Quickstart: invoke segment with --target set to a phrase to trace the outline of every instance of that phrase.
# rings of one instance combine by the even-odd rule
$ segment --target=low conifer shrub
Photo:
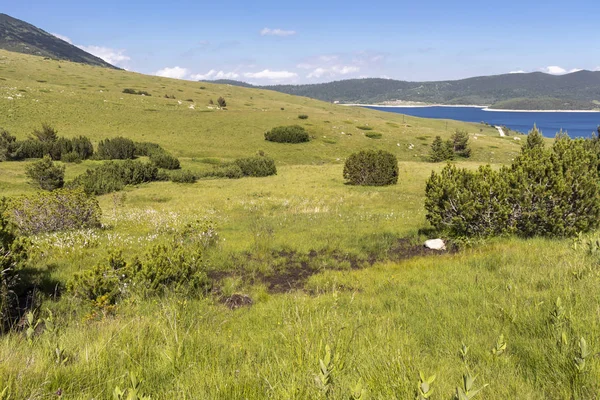
[[[292,125],[290,126],[282,126],[276,127],[265,133],[265,140],[273,142],[284,143],[299,143],[308,142],[310,139],[308,134],[304,128],[298,125]]]
[[[351,155],[346,161],[344,166],[343,175],[349,184],[355,185],[374,186],[379,186],[392,185],[397,183],[399,171],[397,158],[391,153],[385,151],[365,150]]]

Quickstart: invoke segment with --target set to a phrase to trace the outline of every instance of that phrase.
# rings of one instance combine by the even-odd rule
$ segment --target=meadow
[[[0,336],[0,398],[134,399],[149,396],[154,399],[406,399],[411,398],[458,399],[590,399],[598,397],[599,301],[598,252],[594,234],[574,240],[499,238],[484,241],[466,240],[446,252],[425,251],[421,245],[431,232],[425,218],[424,199],[425,182],[433,170],[439,171],[444,165],[426,162],[429,146],[437,134],[447,139],[456,128],[469,131],[473,156],[456,164],[472,169],[489,162],[496,168],[511,161],[520,150],[520,141],[483,124],[436,121],[339,106],[268,91],[166,79],[0,52],[0,126],[22,139],[43,122],[51,124],[65,137],[84,135],[95,141],[118,136],[158,143],[181,160],[183,170],[203,171],[230,160],[262,152],[276,160],[278,175],[262,178],[204,179],[190,185],[155,181],[98,197],[102,213],[102,228],[31,235],[30,259],[22,278],[32,286],[27,299],[31,307],[18,326]],[[211,244],[202,250],[202,267],[212,282],[209,290],[201,293],[172,289],[158,295],[133,292],[112,305],[74,297],[66,288],[75,275],[104,263],[117,250],[128,262],[180,234],[197,221],[211,228]],[[352,153],[365,148],[390,150],[399,160],[399,184],[385,187],[346,186],[342,174],[344,160]],[[0,196],[17,197],[35,192],[24,175],[29,161],[0,162]],[[293,145],[265,142],[263,133],[275,126],[299,124],[311,133],[311,142]],[[101,161],[88,160],[78,164],[65,164],[69,181]],[[125,87],[151,93],[149,97],[122,93]],[[209,103],[222,96],[227,100],[226,110]],[[425,387],[423,380],[435,375],[432,395]],[[380,138],[368,138],[369,131],[382,134]]]

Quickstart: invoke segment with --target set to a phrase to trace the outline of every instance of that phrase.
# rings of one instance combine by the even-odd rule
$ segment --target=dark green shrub
[[[52,143],[46,143],[31,139],[28,139],[23,141],[17,141],[11,144],[9,150],[12,155],[11,159],[16,160],[22,160],[30,158],[41,158],[45,155],[49,155]]]
[[[600,176],[598,172],[598,157],[589,147],[589,142],[581,139],[573,140],[561,135],[549,150],[538,143],[532,146],[525,146],[512,165],[494,173],[488,166],[476,172],[467,172],[448,165],[440,174],[433,173],[427,184],[425,205],[428,219],[435,228],[452,236],[488,236],[514,232],[522,236],[568,236],[598,228],[600,221]]]
[[[469,136],[467,131],[456,130],[451,139],[453,146],[453,152],[460,157],[468,158],[471,154],[471,149],[469,145]]]
[[[38,188],[50,191],[60,188],[64,186],[64,175],[65,167],[54,165],[54,164],[49,156],[45,156],[42,160],[30,164],[26,169],[26,175],[29,179],[29,183]]]
[[[5,161],[11,159],[11,154],[13,150],[14,143],[16,142],[16,137],[11,135],[7,130],[0,128],[0,162]]]
[[[239,167],[242,172],[243,176],[260,177],[275,175],[277,174],[276,166],[274,160],[268,157],[255,156],[257,157],[253,157],[238,159],[233,162]]]
[[[345,162],[343,173],[344,178],[352,185],[379,186],[391,185],[397,183],[399,171],[398,168],[398,161],[394,155],[385,151],[365,150],[351,155]]]
[[[542,133],[537,128],[535,124],[533,128],[528,134],[527,138],[523,146],[524,150],[536,148],[544,148],[544,139]]]
[[[164,153],[165,151],[161,146],[155,143],[147,142],[135,142],[135,147],[134,156],[146,156],[148,157],[156,153]]]
[[[8,202],[6,198],[0,198],[0,331],[3,331],[6,326],[11,322],[12,317],[16,315],[18,307],[13,291],[19,280],[19,270],[28,258],[26,242],[18,237],[15,231],[13,223],[9,219],[8,208]]]
[[[374,129],[373,128],[369,126],[357,126],[357,130],[358,129],[365,131],[369,131]]]
[[[117,160],[134,159],[136,147],[132,140],[122,137],[117,137],[112,139],[106,139],[99,142],[97,154],[98,159],[107,160]]]
[[[304,114],[300,114],[299,116],[298,114],[298,118],[302,120],[304,120],[308,119],[308,115]],[[283,111],[283,108],[282,109]]]
[[[150,164],[144,163],[138,161],[126,160],[122,162],[106,162],[100,166],[95,168],[89,169],[83,174],[77,177],[74,181],[70,183],[69,187],[82,187],[87,194],[91,194],[100,195],[121,190],[127,185],[131,185],[155,181],[159,180],[158,168]],[[166,175],[163,179],[169,179]]]
[[[94,151],[92,143],[89,138],[84,136],[80,136],[75,138],[71,139],[72,145],[72,151],[78,154],[81,160],[85,160],[91,158],[93,155]]]
[[[41,142],[55,142],[58,138],[57,131],[47,123],[42,123],[42,128],[40,129],[35,128],[32,134],[34,138]]]
[[[156,167],[165,169],[172,170],[180,169],[180,164],[179,160],[175,157],[165,152],[161,153],[155,152],[150,155],[150,159],[151,163],[155,165]]]
[[[111,254],[106,264],[98,265],[90,269],[74,274],[72,279],[67,284],[67,290],[76,297],[92,301],[97,301],[101,300],[109,304],[115,304],[125,286],[124,283],[127,264],[122,257],[121,252]]]
[[[365,135],[366,137],[374,139],[379,139],[383,136],[382,135],[381,133],[373,132],[367,132]]]
[[[123,89],[122,93],[129,94],[138,95],[151,96],[151,94],[146,91],[138,91],[134,89],[128,88],[124,89]]]
[[[310,139],[308,134],[304,128],[298,125],[294,125],[290,126],[282,126],[273,128],[272,130],[265,133],[265,140],[273,142],[284,143],[299,143],[308,142]]]
[[[435,228],[454,237],[467,236],[485,236],[505,234],[514,231],[514,221],[508,183],[499,172],[492,170],[489,166],[481,167],[476,172],[463,169],[459,169],[452,165],[447,165],[439,174],[434,172],[426,184],[426,194],[425,207],[427,211],[427,219]]]
[[[62,161],[66,163],[81,163],[82,160],[77,152],[72,151],[72,152],[67,153],[62,155],[61,160]]]
[[[227,106],[226,100],[223,97],[219,97],[217,100],[217,104],[222,108]]]
[[[18,198],[14,201],[10,210],[11,218],[21,233],[30,234],[87,228],[100,227],[101,210],[96,199],[87,195],[81,190],[73,190],[61,189],[50,192],[43,192]]]
[[[452,160],[454,159],[454,155],[453,142],[449,140],[443,141],[440,136],[436,136],[432,144],[430,152],[430,162],[438,162]]]
[[[177,171],[173,173],[170,176],[171,181],[177,183],[194,183],[198,180],[197,179],[196,175],[190,171]]]

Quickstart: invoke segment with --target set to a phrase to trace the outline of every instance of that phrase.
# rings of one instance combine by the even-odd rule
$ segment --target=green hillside
[[[600,72],[581,71],[559,76],[551,75],[539,72],[476,77],[461,80],[425,82],[411,82],[377,78],[353,79],[319,84],[262,86],[262,88],[332,102],[369,104],[398,101],[413,102],[421,102],[433,104],[484,105],[501,108],[519,109],[522,103],[510,103],[515,99],[527,99],[529,109],[592,109],[599,108],[594,101],[600,100]],[[547,98],[555,98],[556,101],[549,103]],[[232,84],[231,80],[225,82]]]
[[[109,68],[117,68],[112,65],[99,58],[36,27],[28,23],[12,17],[8,15],[0,13],[0,49],[27,54],[40,56],[60,60],[64,60]]]
[[[61,135],[69,137],[84,135],[96,141],[109,137],[124,136],[140,141],[153,141],[193,164],[202,165],[201,158],[233,158],[252,155],[261,150],[274,157],[279,164],[341,163],[352,152],[364,148],[385,149],[394,153],[401,161],[425,160],[432,140],[437,134],[448,138],[458,127],[480,137],[473,141],[473,161],[507,162],[519,150],[519,143],[510,138],[499,138],[496,129],[478,124],[422,119],[358,108],[350,108],[264,90],[169,79],[49,60],[0,51],[0,125],[18,137],[25,138],[44,121],[54,126]],[[300,147],[281,145],[264,141],[264,132],[276,125],[303,125],[314,139]],[[383,136],[377,140],[369,139],[358,126],[368,126]],[[122,93],[127,88],[149,92],[150,96],[141,96]],[[227,100],[227,110],[217,109],[216,100],[222,96]],[[307,120],[299,120],[299,114],[309,115]]]
[[[435,235],[425,217],[426,180],[446,164],[427,162],[429,147],[437,134],[447,140],[456,129],[467,131],[473,156],[452,162],[471,171],[491,162],[488,172],[501,170],[520,153],[525,136],[500,137],[496,129],[482,124],[423,119],[328,103],[267,90],[169,79],[0,51],[0,126],[23,140],[46,122],[63,137],[89,136],[97,153],[101,140],[118,136],[158,144],[181,160],[182,170],[205,171],[237,158],[264,154],[275,159],[278,174],[265,177],[205,178],[186,184],[164,180],[127,186],[121,190],[75,202],[76,211],[97,200],[100,224],[84,228],[27,235],[21,229],[9,252],[0,253],[1,266],[26,247],[28,259],[1,272],[0,316],[15,323],[0,325],[0,398],[9,399],[344,399],[415,399],[424,391],[429,399],[450,399],[465,392],[473,399],[594,399],[600,390],[600,320],[596,315],[600,286],[598,236],[594,231],[576,238],[456,238],[442,252],[424,248],[423,243]],[[45,194],[29,184],[26,172],[36,159],[0,162],[0,208],[0,246],[12,238],[7,222],[24,222],[18,210],[26,210],[34,224],[49,214],[71,222],[70,201],[58,201],[53,212],[39,203]],[[387,186],[352,186],[343,179],[344,163],[351,153],[365,149],[387,150],[398,157],[398,184]],[[309,143],[287,144],[264,141],[264,132],[276,126],[299,124],[311,134]],[[63,164],[67,183],[90,168],[128,162],[90,159]],[[481,193],[495,188],[486,183],[472,187]],[[148,163],[146,155],[133,162]],[[222,96],[227,107],[216,105]]]

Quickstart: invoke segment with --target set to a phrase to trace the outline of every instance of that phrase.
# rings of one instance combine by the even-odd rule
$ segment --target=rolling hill
[[[108,68],[118,68],[95,56],[28,23],[12,17],[8,15],[0,13],[0,49],[15,52],[46,57],[59,60],[63,60]]]
[[[599,109],[600,91],[600,71],[580,71],[559,76],[539,72],[476,77],[452,81],[413,82],[374,78],[344,80],[327,83],[303,85],[282,85],[262,86],[260,88],[332,102],[369,104],[399,101],[437,104],[486,105],[492,108],[533,109]],[[247,83],[242,84],[232,81],[216,81],[216,83],[238,84],[248,87]]]

